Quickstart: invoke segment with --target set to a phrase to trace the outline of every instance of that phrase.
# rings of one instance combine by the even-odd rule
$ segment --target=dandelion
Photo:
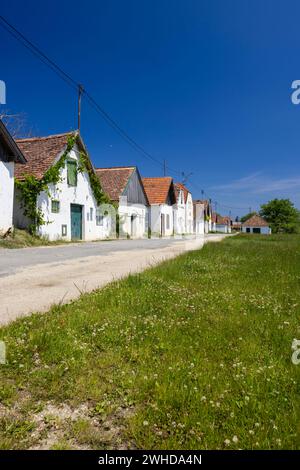
[[[225,439],[224,442],[225,446],[229,446],[231,441],[229,440],[231,439]]]
[[[202,396],[201,399],[201,401],[206,401],[206,399],[207,401],[206,396]]]
[[[239,442],[238,441],[238,437],[235,435],[234,437],[233,435],[232,441],[235,443]]]
[[[249,430],[249,433],[250,435],[254,435],[254,431],[253,430]]]
[[[150,423],[146,420],[144,420],[143,423],[144,426],[148,426],[149,424]]]

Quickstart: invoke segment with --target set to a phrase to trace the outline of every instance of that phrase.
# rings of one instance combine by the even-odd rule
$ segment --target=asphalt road
[[[50,263],[61,263],[70,260],[74,260],[80,258],[99,256],[105,256],[109,255],[113,252],[118,252],[142,250],[155,250],[173,246],[178,244],[178,240],[170,239],[142,239],[140,240],[119,240],[107,241],[87,242],[71,244],[50,246],[21,248],[21,249],[0,249],[0,277],[10,275],[18,271],[31,266]]]

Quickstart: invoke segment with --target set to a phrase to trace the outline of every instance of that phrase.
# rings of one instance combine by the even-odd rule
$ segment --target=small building
[[[28,176],[39,182],[49,180],[47,187],[36,195],[36,209],[42,218],[44,223],[33,225],[34,221],[27,214],[22,199],[20,187],[15,191],[13,220],[16,227],[26,229],[36,226],[36,233],[47,238],[52,241],[59,239],[70,240],[93,240],[101,238],[101,232],[96,215],[98,205],[96,195],[92,185],[91,178],[95,173],[84,144],[78,132],[73,132],[48,136],[22,139],[16,141],[28,161],[25,165],[16,164],[15,175],[18,181],[24,183]],[[52,182],[51,170],[55,170],[59,166],[59,179],[56,183]],[[83,164],[83,156],[85,156],[84,160],[87,164]],[[100,185],[95,177],[96,182]]]
[[[13,212],[14,190],[14,177],[15,163],[17,163],[21,166],[26,163],[26,159],[2,121],[0,119],[0,234],[6,233],[13,225]]]
[[[247,220],[242,224],[242,232],[245,233],[268,234],[267,235],[271,234],[271,228],[265,219],[260,216],[257,214],[255,214]]]
[[[224,217],[219,214],[215,213],[213,213],[212,218],[212,231],[214,232],[227,233],[231,233],[231,220],[229,217],[225,216]]]
[[[176,204],[176,198],[173,180],[171,177],[154,177],[152,178],[144,178],[142,179],[145,191],[150,205],[149,220],[149,225],[152,236],[156,236],[165,237],[174,235],[173,205]]]
[[[143,238],[148,236],[148,214],[149,204],[138,168],[135,166],[127,167],[96,168],[96,174],[100,180],[101,186],[104,192],[114,204],[117,209],[119,217],[119,237],[128,236],[131,238]],[[111,214],[103,214],[101,221],[104,227],[104,237],[109,235],[111,224]]]
[[[176,203],[173,208],[174,212],[174,234],[191,234],[194,232],[193,213],[193,202],[191,192],[181,183],[174,183],[175,193],[176,199]]]

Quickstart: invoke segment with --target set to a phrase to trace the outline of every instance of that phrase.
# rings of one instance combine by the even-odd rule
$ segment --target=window
[[[99,226],[103,226],[103,224],[104,216],[101,214],[100,209],[97,209],[96,212],[96,225]]]
[[[51,212],[54,213],[59,213],[60,211],[60,202],[57,200],[52,200],[51,203]]]
[[[248,233],[250,233],[250,228],[248,226],[246,229],[247,234]]]
[[[170,216],[171,215],[167,214],[166,219],[166,228],[169,229],[170,227]]]
[[[62,225],[62,233],[61,231],[62,235],[63,236],[67,236],[67,225]]]
[[[68,160],[67,163],[67,182],[69,186],[73,186],[76,187],[77,185],[77,162],[74,160]]]
[[[253,233],[257,233],[260,234],[261,233],[261,229],[258,227],[254,227],[253,229]]]
[[[93,208],[90,208],[90,221],[94,220],[93,219]]]

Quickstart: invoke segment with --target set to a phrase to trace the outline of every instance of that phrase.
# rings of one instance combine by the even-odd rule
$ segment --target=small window
[[[96,212],[96,225],[99,226],[103,226],[103,224],[104,216],[101,214],[99,209],[97,209]]]
[[[59,213],[60,211],[60,202],[57,200],[52,200],[51,203],[51,212],[54,213]]]
[[[68,160],[67,163],[67,182],[69,186],[73,186],[76,187],[77,185],[77,162],[74,160]]]
[[[90,208],[90,221],[94,220],[93,219],[93,208]]]
[[[248,233],[250,233],[250,228],[248,226],[246,229],[247,234]]]
[[[63,237],[66,236],[67,236],[67,225],[62,225],[62,232],[61,232]]]

